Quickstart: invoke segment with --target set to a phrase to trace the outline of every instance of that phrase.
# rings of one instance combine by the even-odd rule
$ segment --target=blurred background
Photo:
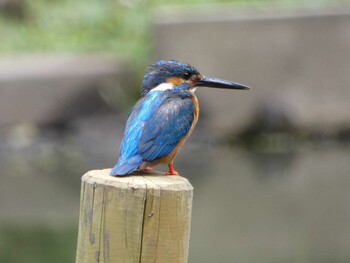
[[[204,74],[236,81],[251,86],[251,90],[246,92],[203,89],[196,91],[202,108],[199,124],[175,162],[177,168],[195,187],[189,262],[222,262],[297,263],[350,262],[350,4],[348,0],[272,1],[217,1],[211,0],[173,1],[171,7],[166,1],[124,0],[0,0],[0,262],[74,262],[77,236],[80,186],[80,177],[89,170],[112,167],[117,159],[127,114],[139,96],[140,83],[147,65],[158,59],[175,59],[192,64]]]

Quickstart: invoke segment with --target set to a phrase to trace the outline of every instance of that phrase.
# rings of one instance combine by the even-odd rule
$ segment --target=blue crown
[[[192,75],[195,74],[199,74],[198,70],[188,64],[179,62],[174,60],[160,60],[150,66],[149,66],[143,80],[141,90],[141,95],[143,96],[147,94],[151,90],[161,84],[166,83],[168,78],[175,77],[182,77],[186,74]]]

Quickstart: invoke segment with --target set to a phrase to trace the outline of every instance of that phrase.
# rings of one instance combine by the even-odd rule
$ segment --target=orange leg
[[[172,163],[168,163],[169,171],[170,172],[166,172],[165,175],[177,175],[178,176],[179,175],[177,171],[175,171],[175,170]]]

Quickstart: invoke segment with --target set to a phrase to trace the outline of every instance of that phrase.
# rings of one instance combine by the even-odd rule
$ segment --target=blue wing
[[[151,92],[137,102],[132,111],[128,119],[123,140],[121,144],[120,157],[116,165],[111,171],[111,175],[124,175],[133,171],[145,161],[153,161],[168,155],[176,146],[179,142],[189,131],[193,121],[194,106],[191,99],[165,95],[158,92]]]
[[[138,153],[138,145],[141,138],[142,132],[142,128],[146,122],[150,119],[154,112],[162,102],[162,98],[156,95],[158,93],[153,92],[142,98],[138,101],[132,110],[127,121],[123,139],[121,143],[119,160],[112,170],[110,174],[113,175],[124,175],[129,173],[135,170],[142,162],[142,157]]]
[[[144,161],[151,162],[166,156],[170,154],[184,136],[186,136],[190,129],[194,118],[194,106],[191,98],[170,97],[162,103],[149,121],[145,124],[138,147],[138,151]]]

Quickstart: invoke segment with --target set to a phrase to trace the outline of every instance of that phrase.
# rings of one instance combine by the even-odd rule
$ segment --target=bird
[[[110,172],[110,176],[125,176],[137,171],[144,171],[153,170],[153,166],[163,163],[168,165],[169,171],[164,175],[180,175],[174,168],[173,162],[180,149],[192,132],[197,123],[199,114],[199,105],[198,100],[194,93],[197,88],[203,87],[227,89],[248,90],[248,86],[234,82],[215,78],[207,77],[202,74],[195,68],[189,64],[180,62],[175,60],[159,60],[147,68],[141,87],[141,97],[136,103],[129,114],[120,148],[120,155],[116,164]]]

